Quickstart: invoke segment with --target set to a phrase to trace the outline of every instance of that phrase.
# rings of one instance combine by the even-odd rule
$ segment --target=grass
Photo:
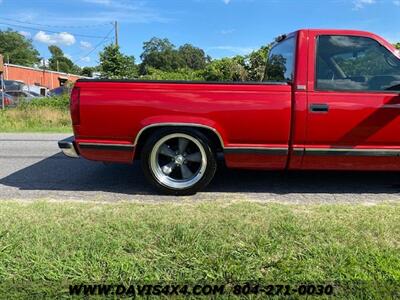
[[[71,132],[71,122],[69,112],[68,110],[51,107],[29,106],[31,107],[25,107],[3,110],[5,111],[0,111],[0,132],[55,132],[66,133]]]
[[[372,298],[390,297],[391,293],[399,293],[400,271],[400,205],[363,206],[359,205],[295,205],[261,204],[245,202],[219,202],[171,204],[144,204],[54,203],[41,201],[30,203],[4,202],[0,203],[0,294],[11,298],[38,295],[60,293],[60,287],[70,283],[154,283],[161,282],[184,283],[222,283],[246,281],[285,283],[334,283],[339,285],[336,293],[344,298],[362,298],[367,295]]]
[[[71,122],[69,111],[69,95],[66,95],[60,96],[48,97],[40,98],[36,98],[28,102],[22,101],[18,104],[17,108],[13,108],[0,111],[0,132],[54,132],[67,133],[72,131]]]

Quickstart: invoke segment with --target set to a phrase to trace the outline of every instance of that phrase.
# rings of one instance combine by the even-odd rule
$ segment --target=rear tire
[[[141,163],[144,174],[148,181],[162,193],[170,195],[192,195],[207,186],[212,179],[216,171],[217,167],[216,158],[210,143],[206,136],[197,130],[187,129],[165,128],[157,131],[147,140],[142,150],[141,157]]]

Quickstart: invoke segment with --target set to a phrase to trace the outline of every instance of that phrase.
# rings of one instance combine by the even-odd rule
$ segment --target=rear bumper
[[[79,154],[77,150],[74,137],[73,136],[68,138],[67,138],[58,142],[58,145],[59,147],[65,155],[69,157],[78,158],[79,156]]]

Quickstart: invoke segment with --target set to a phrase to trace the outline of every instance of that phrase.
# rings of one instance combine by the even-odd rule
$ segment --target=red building
[[[68,81],[74,82],[80,78],[86,78],[82,76],[60,72],[45,70],[17,65],[9,64],[4,64],[4,80],[16,80],[24,82],[27,85],[33,85],[45,87],[51,90],[51,89],[56,88],[63,85]]]

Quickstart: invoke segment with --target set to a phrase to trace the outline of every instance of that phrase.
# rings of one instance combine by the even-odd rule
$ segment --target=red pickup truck
[[[400,170],[400,55],[392,45],[377,35],[368,32],[344,30],[299,30],[277,39],[269,54],[264,80],[260,82],[219,83],[213,82],[163,82],[110,80],[78,80],[71,94],[71,113],[75,138],[59,141],[59,147],[69,156],[101,161],[130,163],[140,158],[145,176],[163,193],[179,195],[192,194],[203,188],[211,181],[217,168],[216,155],[222,152],[226,166],[233,168],[282,170]]]

